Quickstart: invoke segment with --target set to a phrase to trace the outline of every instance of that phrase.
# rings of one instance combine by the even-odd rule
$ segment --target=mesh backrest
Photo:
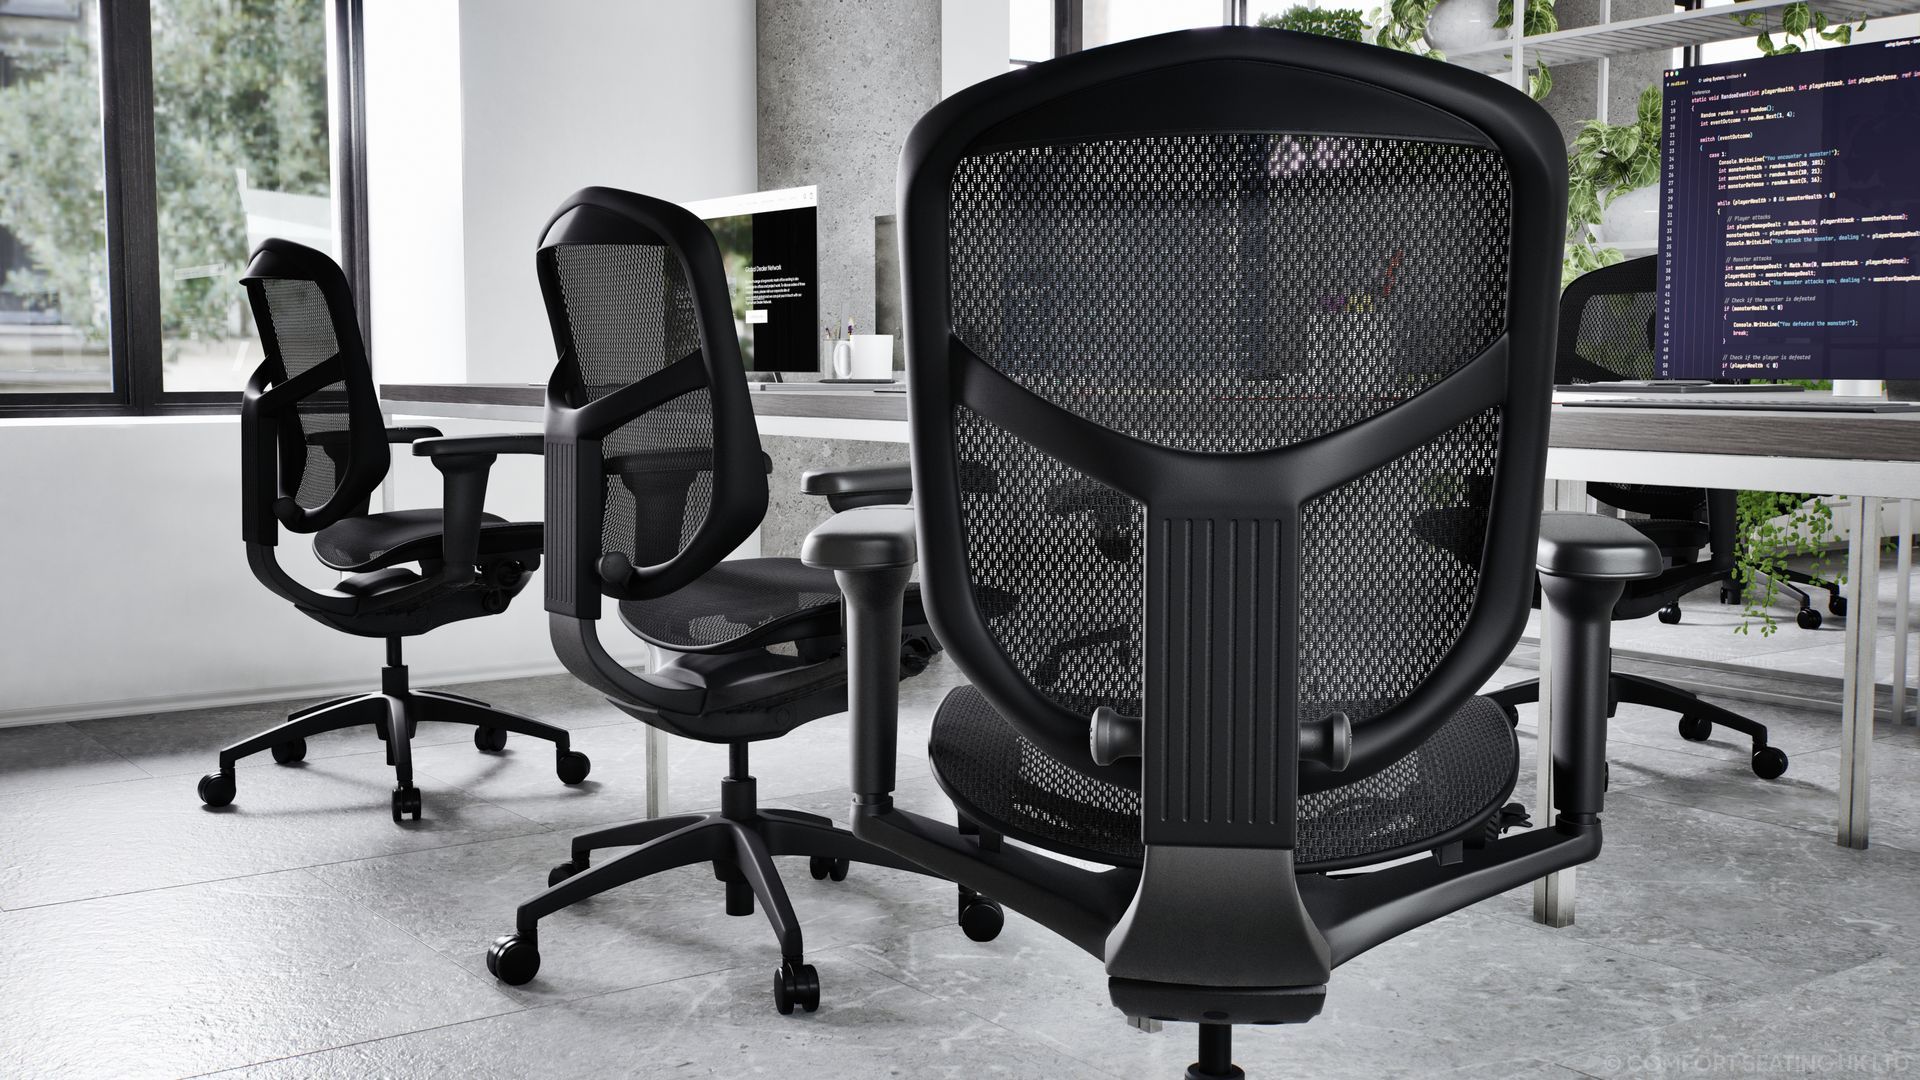
[[[320,286],[309,279],[269,278],[260,282],[271,326],[271,337],[286,379],[293,379],[341,352],[330,309]],[[314,436],[324,432],[345,432],[349,429],[348,386],[344,379],[332,382],[303,397],[291,412],[305,457],[294,499],[302,508],[313,509],[326,503],[336,492],[344,476],[346,443],[313,444]]]
[[[1556,368],[1556,380],[1563,383],[1652,379],[1656,377],[1654,319],[1657,300],[1657,258],[1651,256],[1591,272],[1572,282],[1562,297],[1560,354]]]
[[[1161,135],[982,153],[962,159],[949,182],[950,318],[954,335],[983,360],[1033,394],[1103,427],[1161,447],[1212,454],[1243,454],[1303,443],[1368,419],[1430,388],[1484,351],[1506,328],[1509,186],[1504,159],[1488,148],[1395,139],[1261,133]],[[1301,710],[1313,716],[1341,706],[1360,724],[1414,691],[1456,644],[1479,589],[1479,567],[1448,552],[1479,549],[1501,424],[1492,409],[1422,447],[1308,503],[1301,512],[1301,623],[1275,630],[1297,638]],[[1138,713],[1144,604],[1143,507],[961,406],[954,417],[960,475],[987,479],[962,484],[962,518],[976,604],[996,642],[1032,686],[1060,706],[1082,714],[1103,703]]]
[[[566,244],[549,249],[563,299],[567,335],[590,401],[654,374],[701,347],[695,299],[679,260],[668,247],[639,244]],[[703,387],[653,408],[609,433],[602,442],[605,501],[602,550],[623,553],[637,566],[662,564],[683,549],[707,517],[714,491],[714,417],[710,392]]]

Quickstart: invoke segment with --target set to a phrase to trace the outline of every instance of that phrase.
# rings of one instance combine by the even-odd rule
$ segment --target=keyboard
[[[1682,394],[1741,393],[1782,394],[1797,394],[1806,392],[1804,387],[1792,384],[1739,384],[1715,383],[1703,380],[1621,380],[1621,381],[1560,385],[1555,386],[1556,391],[1566,393]]]
[[[1581,408],[1692,409],[1722,411],[1777,411],[1856,413],[1894,413],[1920,410],[1920,403],[1894,402],[1879,400],[1849,400],[1809,396],[1788,395],[1761,399],[1746,397],[1717,398],[1700,396],[1648,398],[1625,398],[1561,402],[1563,408]]]

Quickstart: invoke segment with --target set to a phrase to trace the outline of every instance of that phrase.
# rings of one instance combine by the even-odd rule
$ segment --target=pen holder
[[[850,341],[840,340],[832,344],[831,357],[828,369],[830,377],[838,379],[853,378],[852,372],[854,367],[854,346]]]

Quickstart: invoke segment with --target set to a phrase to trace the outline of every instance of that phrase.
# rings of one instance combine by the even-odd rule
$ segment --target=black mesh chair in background
[[[384,742],[398,781],[391,801],[394,821],[421,816],[421,795],[412,778],[410,741],[421,720],[473,725],[476,748],[498,753],[510,731],[554,742],[558,777],[568,785],[581,783],[591,770],[588,757],[570,748],[568,731],[467,697],[409,687],[401,641],[451,622],[503,612],[540,563],[542,528],[540,522],[510,522],[482,511],[489,471],[499,453],[541,453],[539,436],[442,437],[432,428],[385,428],[350,290],[340,268],[325,254],[289,241],[269,238],[255,252],[243,280],[266,355],[247,385],[242,408],[242,527],[250,566],[258,580],[304,613],[338,631],[387,640],[387,662],[378,691],[338,698],[294,713],[286,722],[219,751],[219,770],[199,781],[199,796],[208,806],[227,806],[236,797],[235,762],[265,749],[282,765],[303,760],[308,736],[345,727],[371,725]],[[443,508],[369,513],[370,499],[389,471],[389,443],[411,443],[415,454],[429,458],[444,476]],[[329,590],[310,589],[287,574],[275,559],[280,530],[313,535],[316,557],[345,576]]]
[[[1607,517],[1540,514],[1566,177],[1559,130],[1527,96],[1467,70],[1365,46],[1256,28],[1175,33],[1092,50],[972,86],[932,109],[908,139],[899,191],[910,366],[914,508],[856,508],[813,531],[803,558],[837,572],[851,618],[854,833],[1018,909],[1105,962],[1112,1002],[1127,1014],[1202,1024],[1196,1078],[1240,1076],[1230,1061],[1231,1024],[1305,1022],[1320,1011],[1333,967],[1420,924],[1599,854],[1609,613],[1625,581],[1657,572],[1657,551],[1636,531]],[[969,819],[1031,847],[996,846],[894,806],[897,701],[892,656],[916,540],[923,602],[944,645],[971,681],[940,706],[928,751],[937,780]],[[1501,665],[1525,626],[1538,564],[1555,647],[1554,812],[1546,827],[1504,837],[1519,760],[1514,731],[1497,705],[1473,692]],[[1470,508],[1431,540],[1419,524],[1432,508]],[[1349,876],[1338,873],[1431,852],[1432,857]],[[1031,849],[1105,863],[1088,870]]]
[[[821,816],[757,806],[748,747],[845,709],[847,676],[840,596],[833,575],[790,558],[726,559],[758,527],[767,508],[769,461],[758,442],[718,245],[704,223],[673,203],[606,188],[588,188],[566,199],[544,231],[536,263],[560,359],[547,394],[548,608],[555,649],[570,670],[632,716],[678,736],[729,746],[730,762],[715,814],[664,817],[595,830],[573,838],[570,858],[553,869],[547,890],[519,907],[516,933],[498,938],[487,954],[488,969],[508,984],[525,983],[539,971],[538,921],[548,914],[626,883],[680,866],[708,862],[725,886],[725,911],[742,917],[763,906],[782,948],[773,991],[780,1012],[817,1008],[818,974],[804,960],[801,929],[771,857],[808,855],[813,878],[842,880],[853,861],[918,871],[918,866],[857,839]],[[908,499],[910,479],[901,469],[886,467],[814,473],[805,485],[837,505]],[[604,597],[615,601],[625,627],[649,643],[657,660],[651,671],[636,674],[610,657],[598,637]],[[893,641],[892,679],[918,674],[937,645],[913,601],[903,630]],[[998,934],[1003,916],[993,901],[961,892],[958,921],[975,941]],[[593,867],[593,850],[631,845],[638,848]]]
[[[1719,583],[1723,602],[1737,595],[1733,582],[1736,538],[1735,492],[1637,484],[1589,483],[1586,493],[1600,503],[1644,516],[1628,522],[1659,546],[1665,567],[1656,578],[1629,583],[1613,611],[1616,621],[1657,615],[1664,624],[1680,622],[1679,599],[1699,589]],[[1556,379],[1563,384],[1655,378],[1654,318],[1657,301],[1657,256],[1650,256],[1595,270],[1571,282],[1561,297]],[[1623,702],[1679,713],[1678,732],[1688,741],[1705,741],[1716,725],[1740,732],[1751,740],[1750,768],[1762,779],[1776,779],[1788,769],[1788,755],[1769,744],[1766,726],[1666,682],[1615,671],[1609,693],[1609,715]],[[1526,680],[1488,695],[1511,712],[1520,704],[1538,701],[1538,680]]]

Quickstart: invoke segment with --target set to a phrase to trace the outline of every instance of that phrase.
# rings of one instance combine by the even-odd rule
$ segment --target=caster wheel
[[[587,868],[584,859],[578,862],[569,860],[556,865],[550,870],[547,881],[550,888],[560,882],[581,872]]]
[[[1661,608],[1658,613],[1658,618],[1661,623],[1671,625],[1680,623],[1682,616],[1681,610],[1676,602]]]
[[[1796,623],[1800,628],[1808,630],[1816,630],[1820,628],[1823,622],[1821,614],[1811,607],[1800,609],[1796,615]]]
[[[1510,726],[1517,728],[1519,720],[1519,713],[1516,705],[1503,701],[1497,701],[1496,703],[1505,717]]]
[[[421,794],[417,787],[410,785],[395,789],[392,798],[392,817],[397,824],[407,816],[417,821],[421,816]]]
[[[507,732],[503,729],[488,727],[477,727],[474,732],[473,740],[477,749],[484,752],[498,752],[504,750],[507,742]]]
[[[1837,617],[1846,617],[1848,609],[1848,600],[1844,596],[1834,595],[1830,597],[1827,607],[1830,613]]]
[[[902,640],[899,656],[900,674],[901,679],[912,677],[924,672],[931,662],[933,650],[925,640],[917,637]]]
[[[1679,734],[1688,741],[1699,742],[1705,741],[1711,736],[1712,724],[1710,720],[1696,714],[1683,715],[1678,724]]]
[[[590,760],[585,754],[569,750],[559,756],[556,767],[557,776],[566,785],[578,785],[586,779],[590,772],[591,765]]]
[[[510,985],[524,985],[537,974],[540,964],[540,956],[536,945],[516,933],[503,936],[495,940],[486,955],[486,964],[489,971],[499,980]]]
[[[285,764],[297,763],[305,759],[307,751],[307,746],[304,738],[297,738],[289,742],[271,747],[272,758],[278,763]]]
[[[1771,780],[1779,777],[1787,771],[1789,760],[1786,754],[1777,748],[1771,747],[1764,747],[1754,752],[1751,763],[1754,774],[1762,779]]]
[[[810,964],[783,963],[776,973],[774,984],[775,1005],[782,1015],[790,1015],[796,1006],[809,1013],[816,1011],[819,1003],[819,982],[816,969]]]
[[[814,880],[822,880],[830,878],[834,881],[842,881],[847,877],[851,862],[845,858],[835,858],[820,856],[814,856],[809,858],[809,871]]]
[[[957,923],[969,939],[976,942],[989,942],[996,938],[1004,926],[1004,912],[998,902],[982,897],[962,899]]]
[[[228,773],[207,774],[198,782],[198,796],[205,805],[213,807],[224,807],[232,802],[236,794],[236,785],[233,776]]]

